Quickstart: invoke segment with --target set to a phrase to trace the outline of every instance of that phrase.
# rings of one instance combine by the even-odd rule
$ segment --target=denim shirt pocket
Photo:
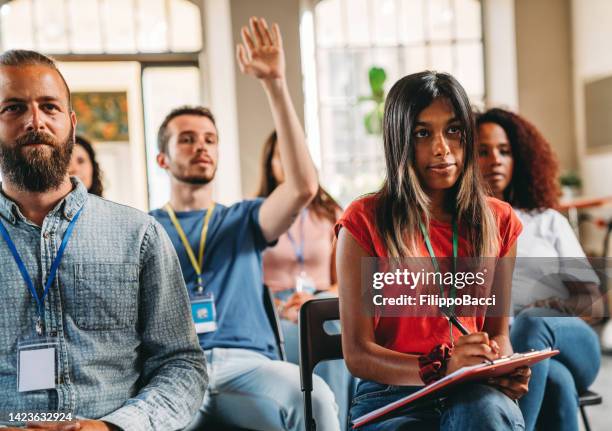
[[[78,327],[84,330],[110,330],[125,329],[135,325],[137,317],[139,278],[139,268],[138,264],[100,263],[76,263],[75,268],[75,294],[76,301],[75,320]]]

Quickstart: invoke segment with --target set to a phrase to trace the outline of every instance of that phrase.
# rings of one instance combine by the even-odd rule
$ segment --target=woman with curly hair
[[[89,193],[102,197],[103,192],[103,186],[101,178],[102,174],[96,159],[96,155],[92,145],[87,139],[77,134],[75,141],[69,171],[70,175],[78,177],[83,183],[87,189]]]
[[[558,163],[548,142],[532,124],[518,115],[501,109],[492,109],[477,117],[479,137],[479,158],[481,173],[490,187],[491,195],[511,203],[525,228],[518,241],[516,267],[513,278],[512,296],[515,319],[511,329],[511,342],[516,351],[551,348],[560,350],[561,354],[533,366],[528,393],[519,400],[527,431],[535,429],[578,430],[578,393],[588,388],[598,373],[600,362],[600,353],[597,335],[590,326],[577,316],[601,312],[595,310],[593,298],[598,296],[598,278],[590,266],[577,270],[566,265],[569,257],[586,262],[585,255],[566,218],[556,211],[559,196]]]

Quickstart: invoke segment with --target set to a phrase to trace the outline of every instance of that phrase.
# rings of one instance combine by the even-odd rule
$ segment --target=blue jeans
[[[206,391],[203,404],[198,415],[188,429],[195,428],[194,424],[202,422],[202,418],[213,417],[217,420],[231,426],[266,431],[301,431],[305,429],[303,398],[300,386],[299,368],[294,364],[282,361],[272,360],[256,352],[244,349],[215,348],[205,351],[209,376],[209,386]],[[315,376],[313,383],[313,413],[319,430],[339,431],[337,409],[332,392],[322,379]]]
[[[447,397],[418,402],[402,409],[396,414],[360,427],[359,431],[394,431],[399,430],[422,431],[444,430],[453,431],[483,431],[524,430],[524,421],[517,404],[497,389],[487,385],[473,383],[463,386]],[[350,421],[408,395],[422,388],[386,385],[368,381],[360,381],[350,411]]]
[[[526,429],[530,431],[536,428],[563,431],[578,431],[578,394],[588,388],[594,381],[600,366],[600,350],[598,336],[581,318],[567,316],[559,313],[559,317],[539,317],[543,315],[550,316],[553,311],[549,309],[530,308],[521,312],[516,318],[511,329],[511,342],[515,351],[520,352],[535,349],[554,348],[560,350],[560,354],[548,360],[543,361],[530,367],[532,372],[529,384],[529,392],[518,402],[525,418]]]

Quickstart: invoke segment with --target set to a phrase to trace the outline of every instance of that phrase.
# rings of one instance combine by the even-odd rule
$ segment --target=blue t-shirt
[[[275,338],[263,304],[263,270],[261,253],[268,245],[259,226],[259,212],[263,199],[241,201],[229,207],[217,204],[210,220],[203,261],[202,275],[205,294],[213,293],[217,317],[217,330],[209,333],[198,334],[200,344],[204,350],[217,347],[230,348],[241,348],[257,351],[273,359],[277,359]],[[196,298],[197,276],[178,234],[167,212],[162,209],[156,209],[150,213],[166,230],[177,252],[190,299]],[[197,257],[202,229],[206,210],[176,212],[178,219]]]

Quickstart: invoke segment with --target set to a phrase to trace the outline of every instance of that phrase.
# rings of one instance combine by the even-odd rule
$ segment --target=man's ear
[[[156,157],[156,160],[159,167],[165,170],[169,169],[168,159],[168,155],[164,153],[158,153]]]
[[[77,121],[76,114],[74,111],[70,111],[70,119],[72,126],[72,138],[74,142],[75,140],[76,135],[76,131]]]

